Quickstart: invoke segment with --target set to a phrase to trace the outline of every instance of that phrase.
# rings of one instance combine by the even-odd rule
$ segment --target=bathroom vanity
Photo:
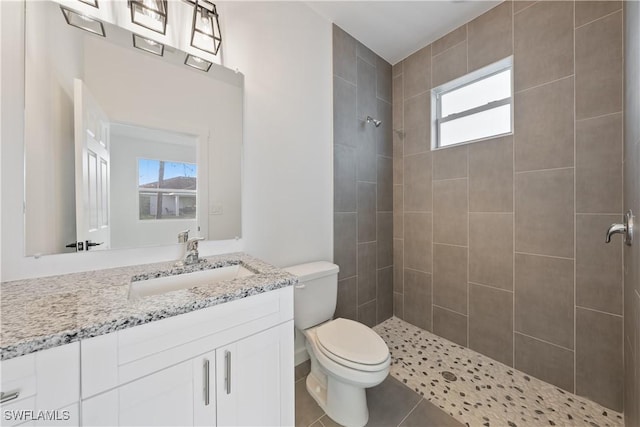
[[[243,253],[208,258],[203,264],[175,269],[172,262],[2,283],[2,425],[294,425],[293,285],[298,280],[293,276]],[[146,296],[130,295],[130,282],[185,276],[239,265],[251,273],[232,278],[224,277],[214,284]]]

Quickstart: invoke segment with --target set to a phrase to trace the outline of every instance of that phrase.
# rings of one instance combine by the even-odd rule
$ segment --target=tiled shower
[[[334,260],[341,267],[337,315],[378,324],[392,315],[613,410],[625,413],[627,426],[639,425],[640,298],[637,245],[625,248],[619,237],[605,245],[603,232],[630,207],[638,212],[639,150],[638,89],[638,46],[625,41],[638,39],[638,2],[506,1],[394,65],[389,76],[385,62],[339,28],[334,26]],[[430,89],[512,55],[514,63],[514,134],[439,150],[431,150]],[[368,114],[383,121],[379,129],[364,123]],[[392,261],[386,249],[390,234],[393,242]],[[377,102],[365,93],[375,87]],[[623,171],[628,175],[623,188]]]

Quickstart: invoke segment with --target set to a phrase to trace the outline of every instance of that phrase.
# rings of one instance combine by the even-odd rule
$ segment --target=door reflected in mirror
[[[243,75],[215,64],[207,74],[184,65],[186,54],[166,46],[163,58],[134,48],[132,33],[105,22],[106,39],[67,25],[59,5],[51,1],[26,2],[25,65],[25,224],[26,255],[75,252],[81,241],[84,250],[102,250],[176,244],[179,232],[189,229],[192,237],[200,236],[212,240],[240,238]]]

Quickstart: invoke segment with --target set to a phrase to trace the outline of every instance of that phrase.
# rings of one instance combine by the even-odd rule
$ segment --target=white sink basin
[[[254,275],[253,272],[238,264],[230,266],[203,270],[194,272],[131,282],[129,289],[129,299],[134,299],[148,296],[161,294],[177,290],[209,285],[236,278]]]

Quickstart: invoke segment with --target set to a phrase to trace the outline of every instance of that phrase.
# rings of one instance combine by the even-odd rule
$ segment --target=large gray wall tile
[[[613,240],[609,245],[604,242],[603,234],[610,224],[620,221],[620,215],[584,215],[578,214],[576,218],[576,305],[616,314],[622,314],[623,289],[622,244],[620,240]]]
[[[434,244],[433,264],[433,294],[434,304],[444,307],[462,314],[467,314],[467,290],[468,286],[467,277],[467,263],[468,256],[466,247],[454,246],[438,244]]]
[[[356,154],[354,148],[336,144],[334,146],[334,212],[356,212]]]
[[[453,311],[442,308],[435,305],[433,307],[433,329],[434,333],[462,346],[467,346],[467,331],[468,323],[467,316]]]
[[[393,134],[392,111],[392,105],[385,101],[378,99],[377,104],[377,113],[375,117],[376,119],[381,120],[382,124],[377,128],[375,128],[376,132],[376,136],[377,154],[388,157],[392,157],[393,153]]]
[[[517,253],[515,257],[515,330],[524,334],[570,349],[574,349],[574,260],[521,254]]]
[[[393,267],[388,267],[383,269],[378,269],[377,294],[377,316],[376,323],[378,324],[393,316]]]
[[[377,161],[377,211],[386,212],[393,212],[393,158],[378,156]]]
[[[508,290],[513,290],[513,213],[469,213],[469,281]]]
[[[358,321],[370,327],[375,326],[376,322],[376,314],[377,308],[376,299],[369,302],[358,306]]]
[[[470,283],[469,288],[469,347],[496,360],[513,367],[513,293],[510,292]]]
[[[393,265],[393,214],[390,212],[378,212],[377,217],[377,268],[381,268],[388,267]]]
[[[622,133],[623,129],[621,113],[576,122],[576,211],[580,213],[622,213],[622,155],[623,150]]]
[[[361,182],[357,182],[357,202],[358,210],[357,214],[358,222],[357,226],[358,232],[358,242],[362,243],[376,241],[376,184]]]
[[[469,148],[469,211],[474,212],[513,212],[513,136],[508,136],[471,144]]]
[[[437,55],[432,57],[432,86],[436,87],[462,76],[467,73],[467,42],[463,42]]]
[[[573,392],[574,388],[574,352],[551,344],[528,337],[518,333],[514,333],[515,353],[514,367],[544,381],[548,382],[568,391]]]
[[[434,42],[432,45],[432,55],[434,56],[439,54],[446,50],[451,48],[466,40],[467,36],[467,29],[466,25],[462,25]]]
[[[339,279],[344,279],[357,275],[356,266],[356,252],[357,248],[356,225],[356,213],[334,213],[334,261],[340,268],[339,275]]]
[[[432,206],[431,163],[431,153],[423,153],[404,157],[404,212],[432,211]]]
[[[468,241],[468,210],[467,179],[464,178],[460,179],[456,179],[433,182],[433,217],[434,223],[433,240],[437,243],[443,243],[466,246]]]
[[[375,67],[358,56],[357,63],[357,109],[358,119],[363,120],[368,116],[373,116],[377,115],[377,100],[376,93],[377,89],[376,72]]]
[[[404,240],[404,256],[405,268],[413,269],[426,272],[431,272],[432,266],[432,215],[429,213],[404,213],[404,227],[405,231]]]
[[[377,178],[377,163],[376,128],[361,120],[357,120],[357,131],[356,135],[357,151],[357,181],[376,182]]]
[[[576,389],[577,393],[616,411],[621,412],[623,408],[623,344],[622,317],[611,315],[580,308],[576,308]]]
[[[333,24],[333,73],[354,84],[356,83],[356,48],[357,42],[353,37],[337,26]]]
[[[622,111],[623,95],[623,39],[622,10],[592,23],[576,29],[576,42],[575,47],[576,69],[576,119],[582,119]]]
[[[573,74],[574,26],[574,19],[573,2],[565,1],[552,2],[542,0],[514,15],[514,56],[515,90],[518,91],[552,81]]]
[[[514,109],[515,113],[515,171],[523,171],[569,167],[574,166],[574,116],[573,112],[574,94],[574,84],[573,77],[564,79],[522,92],[516,93]]]
[[[388,62],[378,56],[376,59],[377,87],[377,97],[389,103],[393,102],[392,101],[392,66]]]
[[[370,301],[376,299],[376,284],[377,276],[376,257],[377,251],[376,242],[366,243],[358,244],[357,258],[358,262],[357,270],[358,272],[358,304],[362,304]]]
[[[576,1],[575,6],[575,23],[576,27],[579,27],[610,14],[618,10],[622,9],[622,1],[609,0],[599,1],[588,0],[586,1]]]
[[[403,191],[403,185],[393,185],[393,234],[394,238],[403,238],[404,234],[403,223],[404,206]]]
[[[404,154],[408,155],[425,152],[430,150],[430,100],[429,93],[415,96],[411,98],[405,98],[404,105]]]
[[[431,274],[409,269],[405,269],[404,274],[404,319],[408,322],[413,324],[426,330],[432,331],[431,319],[432,303],[432,281]]]
[[[520,252],[565,257],[573,257],[574,251],[574,189],[573,169],[556,169],[558,170],[539,171],[516,174],[515,233],[516,251]]]
[[[393,284],[394,292],[403,293],[403,281],[404,259],[404,254],[403,247],[404,241],[401,239],[393,239],[393,280]]]
[[[467,172],[468,158],[467,160],[468,144],[456,147],[449,147],[437,150],[433,152],[433,179],[437,180],[459,178],[463,178],[468,176]]]
[[[346,81],[339,77],[334,76],[334,97],[333,120],[334,144],[339,144],[356,147],[357,143],[357,123],[356,114],[356,86]]]
[[[468,36],[468,61],[469,71],[475,70],[512,55],[513,51],[512,42],[513,38],[512,25],[513,13],[511,0],[500,4],[467,24]]]
[[[431,79],[431,50],[430,46],[427,46],[407,57],[404,61],[404,96],[407,98],[426,92],[430,89]]]
[[[336,310],[334,316],[335,318],[340,317],[353,320],[357,320],[357,276],[352,277],[338,282],[338,290]]]

